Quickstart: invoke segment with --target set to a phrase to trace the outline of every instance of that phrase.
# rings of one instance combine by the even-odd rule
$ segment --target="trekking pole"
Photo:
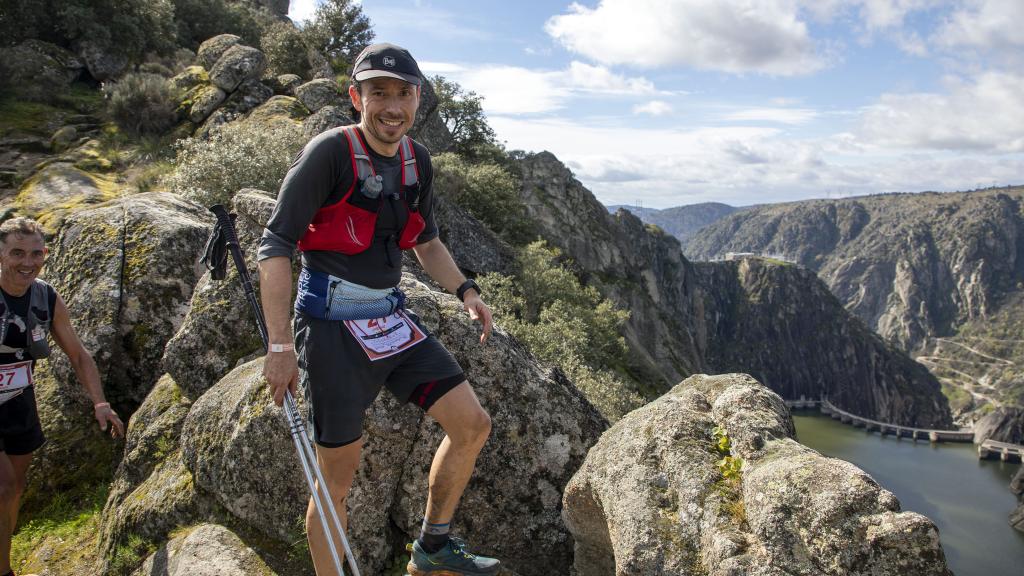
[[[322,524],[335,568],[338,576],[343,576],[342,563],[334,542],[317,486],[322,490],[327,501],[327,507],[334,527],[340,537],[352,576],[361,576],[327,486],[317,462],[314,450],[310,444],[303,421],[299,414],[296,401],[290,391],[286,389],[283,406],[303,471],[310,489],[318,515]],[[226,254],[220,253],[225,247],[231,254],[238,272],[246,297],[252,308],[265,349],[269,349],[269,340],[265,318],[255,292],[234,227],[234,214],[229,214],[224,205],[218,204],[208,208],[216,217],[217,223],[206,248],[204,259],[214,279],[223,279],[225,275]]]

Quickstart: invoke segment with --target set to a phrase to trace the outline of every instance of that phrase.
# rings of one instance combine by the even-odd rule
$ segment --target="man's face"
[[[0,273],[5,280],[17,286],[27,286],[37,277],[45,261],[47,250],[41,237],[37,234],[28,234],[10,233],[0,247]]]
[[[393,154],[401,138],[411,129],[419,102],[419,87],[395,78],[374,78],[362,81],[360,92],[351,87],[349,92],[353,105],[361,114],[360,126],[368,140],[368,144],[380,153]]]

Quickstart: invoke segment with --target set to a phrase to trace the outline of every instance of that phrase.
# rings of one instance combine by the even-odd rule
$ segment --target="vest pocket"
[[[418,236],[424,230],[426,225],[424,219],[418,211],[414,212],[410,211],[408,220],[402,231],[401,235],[398,241],[398,245],[400,249],[405,250],[413,248],[417,243]]]

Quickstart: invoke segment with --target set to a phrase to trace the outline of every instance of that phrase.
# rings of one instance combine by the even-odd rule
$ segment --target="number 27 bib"
[[[26,361],[0,365],[0,404],[20,394],[24,389],[33,384],[31,366],[33,361]]]

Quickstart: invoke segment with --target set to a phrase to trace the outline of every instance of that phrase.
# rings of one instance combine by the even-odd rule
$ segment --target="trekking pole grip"
[[[243,253],[236,232],[233,215],[229,213],[226,207],[221,204],[217,204],[208,208],[215,216],[225,238],[227,249],[231,254],[245,292],[246,297],[252,308],[265,349],[269,347],[269,338],[266,323],[262,309],[257,298]]]

